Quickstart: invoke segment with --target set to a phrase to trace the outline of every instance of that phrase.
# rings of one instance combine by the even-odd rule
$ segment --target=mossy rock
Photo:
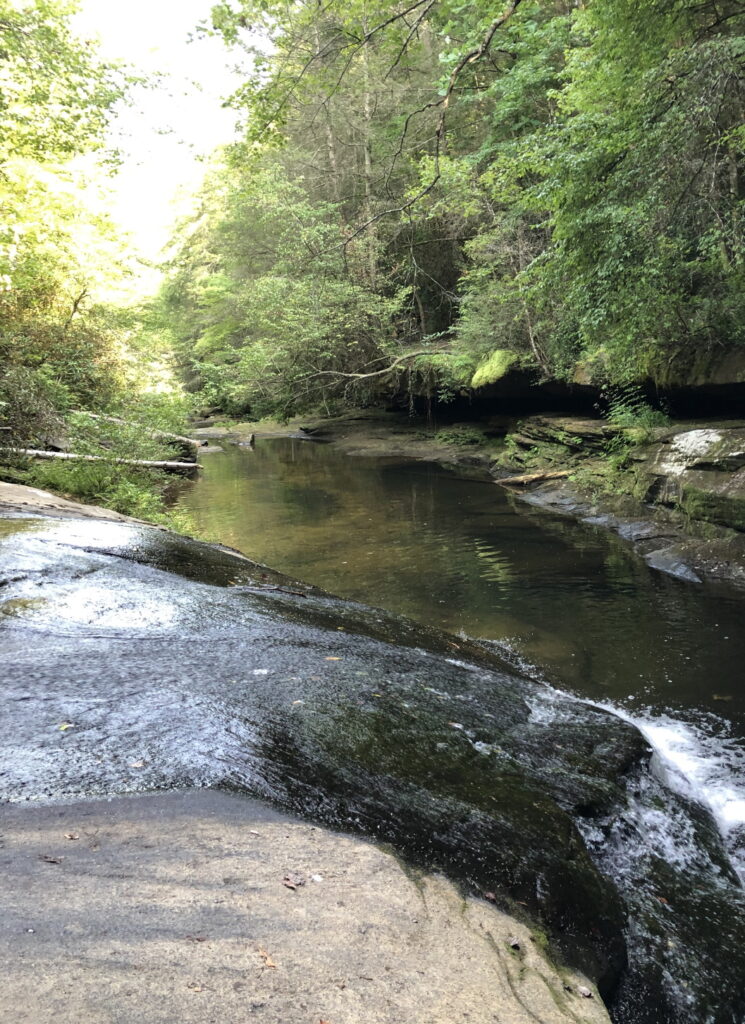
[[[690,518],[713,523],[740,531],[745,531],[745,496],[730,495],[712,490],[704,490],[691,484],[683,484],[680,505]]]

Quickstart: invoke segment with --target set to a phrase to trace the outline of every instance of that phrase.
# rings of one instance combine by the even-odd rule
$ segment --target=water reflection
[[[745,723],[743,598],[724,586],[693,587],[650,570],[624,543],[608,533],[516,504],[489,480],[463,480],[449,470],[430,464],[395,459],[347,458],[331,448],[291,439],[259,440],[254,451],[235,449],[204,458],[205,472],[179,499],[209,534],[260,561],[343,596],[390,609],[448,630],[507,642],[560,685],[590,698],[622,701],[632,708],[655,704],[681,712],[694,706]]]

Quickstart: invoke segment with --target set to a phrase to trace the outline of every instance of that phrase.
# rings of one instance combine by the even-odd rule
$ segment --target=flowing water
[[[507,647],[519,668],[549,684],[533,714],[551,717],[553,688],[609,709],[637,725],[654,749],[654,776],[635,793],[614,844],[588,826],[585,839],[609,874],[626,879],[625,898],[633,903],[640,873],[639,858],[684,865],[699,856],[691,839],[689,818],[678,808],[693,800],[709,810],[723,835],[734,869],[745,876],[745,595],[726,585],[684,583],[648,568],[622,541],[607,532],[521,505],[487,479],[468,479],[445,467],[400,459],[348,458],[328,446],[292,439],[259,439],[254,450],[235,448],[204,458],[204,476],[178,499],[208,535],[282,571],[340,595],[391,610],[462,635],[489,639]],[[682,797],[683,804],[663,812],[657,787]],[[727,921],[694,924],[712,929],[712,943]],[[685,992],[681,990],[676,1020],[686,1020]],[[674,949],[661,921],[661,943]],[[709,1019],[741,1020],[737,1015]]]

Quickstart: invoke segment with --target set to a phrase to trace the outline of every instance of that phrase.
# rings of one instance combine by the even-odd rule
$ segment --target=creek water
[[[521,505],[488,479],[470,478],[438,465],[395,458],[349,458],[330,447],[299,439],[259,439],[254,450],[227,447],[224,453],[204,457],[204,477],[178,498],[207,535],[294,577],[342,596],[390,610],[461,635],[488,639],[504,646],[522,671],[547,683],[546,696],[534,709],[535,716],[551,715],[551,694],[557,689],[610,709],[639,727],[654,750],[654,783],[708,808],[722,833],[734,868],[745,878],[745,597],[727,585],[693,585],[651,570],[623,542],[608,532]],[[685,865],[693,856],[689,824],[678,811],[661,811],[659,797],[642,793],[630,806],[614,848],[589,825],[584,836],[609,875],[630,879],[625,896],[633,902],[640,856]],[[691,927],[721,929],[727,922],[701,922]],[[687,1020],[683,991],[675,1020]],[[739,1010],[710,1020],[739,1021]]]

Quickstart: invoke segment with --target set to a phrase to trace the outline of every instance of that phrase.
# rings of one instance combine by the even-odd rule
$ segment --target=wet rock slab
[[[225,550],[126,524],[25,519],[0,522],[0,578],[6,733],[0,744],[0,795],[13,801],[183,786],[231,786],[332,825],[393,841],[415,861],[445,869],[472,886],[519,902],[542,922],[566,956],[606,987],[625,965],[622,904],[613,886],[594,868],[569,812],[578,807],[605,811],[624,795],[614,770],[646,756],[646,747],[633,729],[601,711],[589,714],[603,722],[569,758],[553,747],[552,729],[539,724],[532,730],[529,700],[541,687],[514,676],[492,654],[391,616],[305,588]],[[481,663],[444,657],[456,653]]]
[[[0,1019],[25,1024],[45,1021],[132,1024],[229,1022],[363,1024],[449,1024],[457,1020],[530,1024],[536,1020],[596,1024],[609,1021],[600,999],[579,994],[591,985],[583,976],[555,971],[529,930],[482,901],[464,898],[441,877],[408,874],[392,855],[371,844],[314,827],[243,798],[205,791],[78,803],[62,807],[6,808],[2,816],[0,952],[5,965],[0,993]]]
[[[600,871],[603,845],[628,803],[628,780],[645,774],[649,751],[637,730],[619,719],[522,677],[488,649],[304,586],[230,551],[132,524],[28,516],[0,519],[0,632],[5,728],[0,741],[0,798],[20,802],[201,786],[231,788],[263,799],[312,821],[391,842],[412,864],[444,870],[469,892],[482,893],[545,929],[555,950],[598,982],[608,997],[624,972],[626,913],[613,870]],[[661,981],[653,992],[634,1002],[624,1021],[668,1022],[659,1007]],[[646,968],[648,947],[635,935],[633,985]],[[685,898],[673,905],[666,890],[661,893],[667,913],[686,915]],[[728,880],[716,904],[732,908]],[[598,849],[592,858],[585,834]]]

